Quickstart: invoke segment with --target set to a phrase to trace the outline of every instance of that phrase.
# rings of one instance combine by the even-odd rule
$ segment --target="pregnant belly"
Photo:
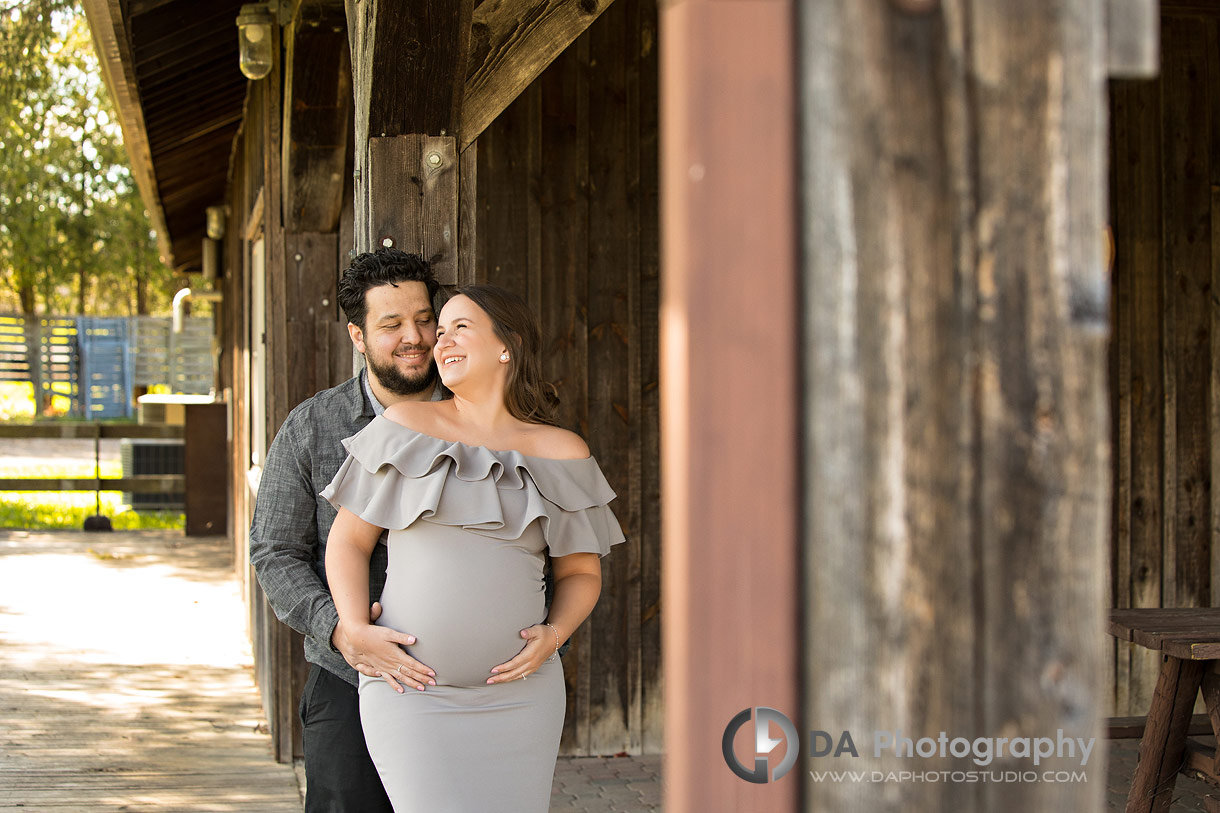
[[[529,538],[511,542],[477,535],[454,527],[422,523],[390,535],[389,566],[382,596],[383,614],[377,623],[415,636],[418,642],[406,649],[412,656],[435,671],[437,684],[457,686],[484,686],[492,668],[518,654],[524,643],[519,631],[543,620],[545,612],[541,554],[533,550]]]

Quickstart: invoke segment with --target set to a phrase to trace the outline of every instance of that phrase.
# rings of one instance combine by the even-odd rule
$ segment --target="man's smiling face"
[[[386,390],[397,395],[413,395],[435,386],[436,371],[431,354],[436,341],[436,317],[424,283],[411,280],[369,288],[365,295],[367,309],[364,330],[357,329],[353,335],[358,351],[364,355],[370,374]]]

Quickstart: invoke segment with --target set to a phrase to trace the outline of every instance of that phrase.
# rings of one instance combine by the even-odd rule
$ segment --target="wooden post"
[[[361,252],[388,244],[425,255],[433,263],[443,283],[455,284],[458,278],[459,175],[457,141],[470,37],[473,0],[432,0],[412,2],[405,0],[346,0],[352,60],[355,121],[355,246]],[[469,167],[465,182],[473,188],[473,167]]]
[[[1101,720],[1106,712],[1103,626],[1109,512],[1108,415],[1104,373],[1109,291],[1103,255],[1106,43],[1102,4],[1089,1],[894,2],[802,4],[800,19],[804,305],[805,726],[866,737],[868,759],[812,759],[811,770],[979,771],[971,756],[899,757],[893,748],[874,757],[874,732],[899,732],[906,737],[1068,737],[1094,741],[1093,759],[996,759],[989,771],[1083,771],[1087,782],[806,782],[810,809],[1053,811],[1101,810],[1104,791]]]
[[[352,123],[352,75],[343,9],[317,0],[299,0],[293,19],[285,31],[285,89],[282,166],[285,174],[283,183],[285,228],[287,232],[335,232],[338,228],[345,185],[345,167]]]
[[[798,722],[798,429],[796,421],[798,354],[795,194],[795,57],[791,50],[794,4],[788,0],[689,0],[660,8],[662,248],[661,351],[661,418],[666,778],[665,809],[671,813],[716,810],[792,810],[797,803],[801,769],[770,784],[749,784],[730,771],[721,750],[725,728],[742,710],[768,706]],[[747,725],[737,739],[739,761],[754,767],[754,725]],[[769,756],[772,770],[798,744],[792,736]]]
[[[447,136],[432,137],[416,133],[394,137],[371,138],[368,145],[367,218],[357,223],[366,225],[365,244],[373,247],[392,246],[421,255],[431,261],[434,272],[442,284],[457,284],[459,206],[459,174],[455,138]]]

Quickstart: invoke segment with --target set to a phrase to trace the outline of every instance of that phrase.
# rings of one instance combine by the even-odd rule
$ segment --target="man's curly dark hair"
[[[427,289],[429,299],[435,310],[440,286],[433,273],[428,262],[418,255],[389,247],[379,247],[374,252],[359,254],[343,273],[338,286],[339,303],[349,322],[364,330],[367,313],[366,293],[369,289],[386,284],[395,285],[400,282],[409,281],[423,282]]]

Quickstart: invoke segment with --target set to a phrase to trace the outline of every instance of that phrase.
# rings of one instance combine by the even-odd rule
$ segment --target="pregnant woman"
[[[340,509],[327,543],[326,570],[341,622],[369,634],[368,562],[371,551],[388,528],[388,572],[378,624],[408,633],[414,639],[395,661],[361,664],[360,709],[365,740],[396,811],[547,811],[565,708],[564,678],[557,650],[591,612],[601,591],[600,557],[624,537],[607,504],[615,497],[581,437],[553,425],[554,391],[541,379],[538,321],[518,297],[493,285],[462,288],[440,311],[434,355],[442,380],[455,396],[449,401],[396,403],[345,444],[350,455],[323,495]],[[555,586],[551,607],[545,607],[544,568],[549,554]]]

